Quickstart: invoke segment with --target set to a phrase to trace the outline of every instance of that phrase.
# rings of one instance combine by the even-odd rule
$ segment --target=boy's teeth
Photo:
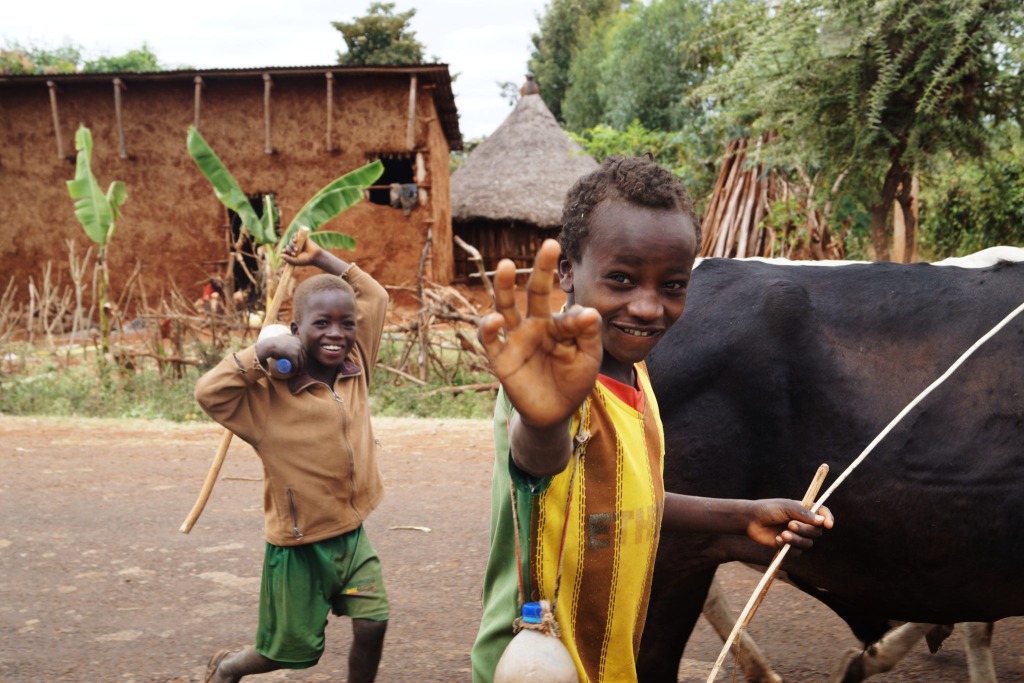
[[[639,330],[629,330],[627,329],[622,331],[627,332],[625,333],[635,336],[649,336],[653,333]]]
[[[333,351],[337,351],[341,349],[341,347],[336,345],[323,345],[323,347],[327,350]]]

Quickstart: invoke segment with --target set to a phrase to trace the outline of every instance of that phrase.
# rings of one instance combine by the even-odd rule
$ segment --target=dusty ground
[[[196,497],[221,435],[218,427],[150,422],[11,418],[0,416],[0,515],[6,521],[0,534],[0,681],[201,682],[206,659],[217,648],[249,644],[254,631],[262,550],[259,465],[248,446],[236,441],[205,513],[189,536],[177,531]],[[394,609],[378,681],[402,683],[469,680],[468,655],[478,617],[480,582],[486,552],[491,460],[488,423],[482,421],[378,419],[376,429],[386,451],[382,464],[390,492],[367,526],[383,562]],[[749,630],[788,681],[825,681],[835,655],[856,643],[843,624],[819,604],[784,585],[775,585]],[[882,682],[967,681],[962,644],[955,633],[938,655],[929,655],[923,645],[895,672],[873,679]],[[308,671],[270,674],[252,680],[342,681],[349,642],[348,624],[341,619],[329,627],[327,651],[319,666]],[[995,626],[996,667],[1002,682],[1024,681],[1024,619],[1009,619]],[[702,621],[689,646],[680,679],[703,682],[722,644]],[[743,605],[756,582],[756,574],[742,567],[727,567],[721,572],[735,608]],[[730,667],[717,680],[733,680]]]

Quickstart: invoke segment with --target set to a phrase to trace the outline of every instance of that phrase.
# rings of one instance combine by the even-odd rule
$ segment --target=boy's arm
[[[782,499],[747,500],[707,498],[666,492],[663,528],[668,531],[719,534],[745,534],[758,543],[772,547],[781,547],[789,543],[797,549],[807,549],[813,545],[813,539],[820,537],[824,529],[832,528],[834,521],[832,514],[826,507],[820,507],[816,515],[803,507],[799,501]]]
[[[248,443],[255,444],[261,439],[269,410],[269,391],[265,380],[268,372],[262,368],[255,345],[227,356],[198,380],[194,392],[197,402],[210,417]]]
[[[509,435],[513,460],[520,469],[533,476],[544,477],[562,471],[568,463],[572,449],[570,426],[572,416],[595,386],[602,355],[599,314],[593,309],[576,307],[564,313],[551,314],[550,294],[560,251],[558,242],[548,239],[539,249],[528,284],[527,315],[523,317],[515,301],[515,264],[507,258],[499,263],[494,281],[495,313],[480,319],[479,336],[493,368],[516,412],[511,421]]]

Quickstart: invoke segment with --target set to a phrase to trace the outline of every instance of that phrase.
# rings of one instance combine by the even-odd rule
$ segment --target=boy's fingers
[[[546,239],[542,244],[535,258],[533,270],[529,278],[527,286],[528,294],[528,316],[532,318],[543,318],[551,316],[550,303],[550,296],[555,272],[560,254],[560,248],[558,242],[552,239]]]
[[[508,329],[513,329],[519,326],[521,322],[521,315],[515,302],[515,263],[508,259],[502,259],[497,266],[494,281],[494,297],[495,311],[502,316]]]
[[[496,314],[489,314],[481,318],[478,327],[478,338],[489,357],[493,359],[501,349],[500,337],[499,334],[504,320],[502,315]]]
[[[600,315],[596,309],[574,306],[566,312],[557,316],[553,316],[553,321],[555,328],[555,336],[560,339],[572,338],[581,341],[589,340],[595,338],[600,339]]]

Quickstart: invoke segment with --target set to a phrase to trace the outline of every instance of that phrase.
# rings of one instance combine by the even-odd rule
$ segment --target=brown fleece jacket
[[[286,380],[272,379],[258,361],[254,345],[228,356],[199,380],[194,391],[198,403],[213,419],[254,447],[264,465],[264,504],[266,541],[277,546],[295,546],[331,538],[357,528],[383,498],[383,482],[377,465],[375,441],[370,420],[368,383],[377,359],[388,300],[387,291],[368,274],[353,265],[342,275],[356,291],[357,317],[356,343],[331,387],[302,374]]]

